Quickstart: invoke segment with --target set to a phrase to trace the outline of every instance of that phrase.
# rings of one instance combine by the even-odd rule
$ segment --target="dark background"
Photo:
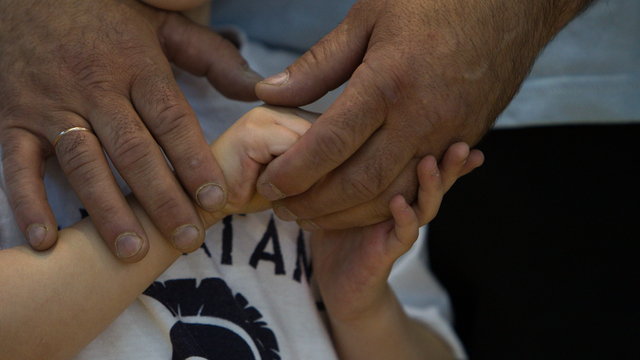
[[[455,327],[467,350],[471,360],[492,359],[640,359],[640,233],[638,229],[640,217],[640,125],[543,127],[511,130],[492,130],[478,146],[486,155],[485,164],[468,176],[459,180],[445,197],[440,213],[430,225],[429,234],[430,263],[435,274],[449,291],[455,312]]]

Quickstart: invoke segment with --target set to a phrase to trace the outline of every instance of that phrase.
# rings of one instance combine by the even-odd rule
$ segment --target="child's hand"
[[[485,156],[478,150],[469,151],[469,147],[463,143],[458,143],[451,146],[444,155],[439,168],[435,158],[431,156],[426,157],[418,164],[419,190],[417,203],[412,206],[408,205],[402,195],[398,195],[391,200],[390,209],[394,219],[366,227],[334,231],[319,231],[312,234],[311,243],[314,273],[318,281],[323,301],[332,322],[350,323],[360,321],[374,314],[389,302],[393,295],[387,281],[392,266],[398,258],[409,250],[418,237],[418,229],[432,220],[437,213],[443,196],[458,178],[470,172],[482,164]]]
[[[219,164],[224,175],[228,191],[227,198],[227,205],[218,213],[206,213],[200,209],[200,213],[207,228],[228,214],[246,213],[262,211],[271,207],[271,203],[260,196],[256,190],[256,181],[264,165],[283,153],[301,137],[312,124],[308,121],[314,119],[319,115],[298,109],[262,106],[250,111],[239,119],[233,125],[211,144],[211,149]]]

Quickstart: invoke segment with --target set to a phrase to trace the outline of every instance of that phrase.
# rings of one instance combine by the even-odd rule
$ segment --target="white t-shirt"
[[[181,257],[96,339],[75,358],[77,359],[336,359],[323,308],[312,274],[312,263],[307,233],[301,231],[297,225],[279,220],[270,210],[262,213],[230,216],[207,231],[204,245],[195,252]],[[451,312],[447,295],[426,268],[425,232],[423,228],[419,243],[394,266],[390,281],[409,314],[427,324],[449,344],[458,358],[465,358],[464,351],[451,326]],[[225,99],[203,79],[196,78],[181,71],[175,71],[176,78],[198,117],[207,140],[212,141],[225,129],[258,103],[243,103]],[[86,212],[65,179],[55,159],[47,161],[45,181],[48,197],[59,225],[66,227],[80,220]],[[243,40],[242,54],[261,72],[275,71],[294,59],[298,54],[272,49]],[[3,184],[0,188],[0,249],[26,242],[16,226],[7,201]],[[117,180],[124,193],[131,192],[118,175]]]

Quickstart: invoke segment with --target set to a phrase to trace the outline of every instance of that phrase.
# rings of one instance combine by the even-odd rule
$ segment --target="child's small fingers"
[[[285,127],[295,132],[301,136],[310,128],[312,122],[322,114],[320,114],[301,109],[268,105],[263,105],[255,109],[259,111],[259,115],[263,118],[268,118],[277,124]]]
[[[480,150],[474,149],[470,152],[465,164],[460,172],[458,178],[468,174],[478,167],[480,167],[484,162],[484,154]]]
[[[446,193],[460,176],[460,174],[467,163],[470,152],[469,146],[466,143],[460,142],[450,146],[441,160],[440,167],[442,179],[442,183],[444,187],[445,193]]]
[[[281,155],[300,139],[301,135],[295,130],[280,124],[272,124],[267,127],[259,135],[264,143],[267,152],[262,163],[265,164],[272,160],[273,158]]]
[[[438,167],[437,161],[433,156],[429,155],[421,160],[418,166],[418,176],[420,185],[418,191],[418,198],[413,207],[417,217],[420,226],[425,225],[433,219],[437,213],[444,193],[444,189],[442,181],[442,174]]]
[[[406,251],[406,247],[410,247],[418,237],[419,227],[420,225],[416,214],[413,209],[406,201],[402,195],[396,195],[391,201],[389,206],[395,222],[394,233],[396,238],[403,246],[402,253]]]

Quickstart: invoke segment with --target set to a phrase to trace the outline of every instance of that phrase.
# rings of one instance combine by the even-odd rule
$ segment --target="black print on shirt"
[[[158,301],[171,311],[177,321],[170,330],[170,337],[173,348],[172,360],[186,360],[192,358],[200,358],[210,360],[280,360],[278,344],[275,335],[267,326],[266,322],[259,320],[263,317],[256,308],[249,305],[245,297],[239,293],[234,296],[231,290],[223,280],[218,278],[209,278],[201,281],[198,287],[195,279],[185,279],[169,280],[163,283],[155,282],[143,293]]]
[[[232,244],[233,234],[232,219],[232,215],[227,215],[223,220],[223,224],[224,226],[222,234],[222,254],[221,263],[225,265],[232,265]]]
[[[258,244],[251,257],[249,263],[252,267],[257,268],[258,262],[264,260],[273,262],[275,265],[275,274],[280,275],[285,275],[284,265],[284,261],[283,259],[275,223],[272,215],[268,224],[267,229],[261,240]],[[273,247],[273,253],[268,253],[264,251],[270,241]]]
[[[274,271],[275,275],[286,275],[286,270],[277,229],[276,223],[272,215],[265,231],[261,239],[257,244],[249,260],[249,265],[256,269],[258,268],[261,261],[269,261],[274,263]],[[292,278],[300,284],[303,272],[308,284],[312,273],[312,261],[307,255],[306,245],[303,230],[299,229],[296,245],[296,252],[295,267]],[[232,254],[234,237],[233,224],[233,216],[229,215],[223,219],[222,242],[222,251],[220,260],[220,264],[225,265],[233,265],[233,259]],[[207,256],[212,259],[211,254],[206,246],[204,249]],[[272,245],[272,253],[266,250],[270,242]],[[244,239],[245,242],[251,239]]]
[[[296,282],[301,282],[301,275],[303,270],[308,284],[312,273],[312,262],[307,260],[303,231],[300,229],[298,234],[297,241],[297,248],[296,267],[294,271],[293,278]]]

